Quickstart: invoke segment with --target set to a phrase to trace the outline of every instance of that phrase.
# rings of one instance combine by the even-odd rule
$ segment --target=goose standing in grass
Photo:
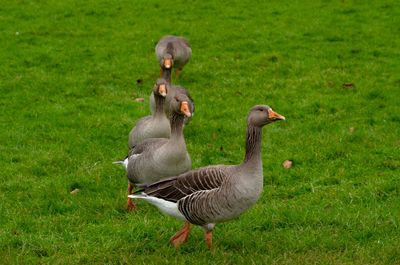
[[[247,119],[246,151],[244,161],[239,165],[222,165],[210,166],[189,171],[176,177],[172,177],[149,185],[141,185],[142,189],[129,197],[142,199],[158,207],[160,211],[186,222],[183,228],[174,235],[170,240],[176,248],[187,240],[192,224],[202,226],[205,231],[205,240],[210,249],[212,245],[212,230],[215,224],[235,218],[254,205],[259,198],[263,189],[263,171],[261,155],[262,137],[262,127],[277,120],[282,120],[286,118],[278,114],[269,107],[264,105],[257,105],[251,109]]]
[[[165,98],[164,110],[168,117],[169,116],[170,116],[172,112],[170,103],[172,99],[174,99],[177,94],[183,94],[187,96],[189,100],[190,109],[192,110],[192,115],[190,118],[186,117],[185,118],[184,123],[187,125],[194,113],[195,109],[194,102],[191,96],[187,90],[184,87],[180,86],[170,85],[165,78],[159,78],[156,83],[155,86],[165,86],[168,92]],[[154,88],[153,91],[150,96],[150,109],[153,114],[156,111],[156,107],[154,93]]]
[[[129,138],[128,145],[130,150],[139,143],[146,139],[151,138],[169,138],[171,133],[170,124],[169,120],[166,115],[164,110],[167,103],[166,98],[169,92],[168,86],[163,81],[157,80],[156,84],[154,85],[152,94],[154,103],[154,110],[152,115],[141,118],[132,129],[129,134]]]
[[[183,94],[177,94],[170,102],[172,113],[170,119],[171,134],[169,139],[163,138],[155,138],[147,139],[138,144],[130,150],[128,157],[123,162],[126,168],[129,182],[128,187],[128,195],[132,193],[133,185],[138,184],[149,184],[167,177],[174,176],[191,170],[191,160],[186,148],[183,132],[184,117],[191,117],[191,111],[188,97]],[[128,208],[133,209],[136,207],[129,196],[128,201]]]
[[[188,41],[184,37],[168,35],[161,38],[157,44],[155,48],[156,55],[161,67],[161,77],[164,77],[170,84],[171,80],[171,76],[172,68],[176,68],[175,73],[177,79],[178,79],[183,68],[190,58],[192,53],[192,50]]]

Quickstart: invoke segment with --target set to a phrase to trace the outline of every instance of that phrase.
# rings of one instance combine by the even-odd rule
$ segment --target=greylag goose
[[[130,132],[129,137],[128,145],[130,150],[139,143],[146,139],[151,138],[169,138],[171,133],[169,120],[166,115],[164,110],[166,104],[170,104],[165,102],[166,97],[169,93],[167,85],[163,80],[157,80],[156,84],[154,85],[152,94],[154,103],[154,110],[152,115],[141,118],[132,129]]]
[[[176,248],[187,240],[192,224],[202,226],[205,232],[205,238],[208,248],[212,247],[212,230],[215,224],[235,218],[254,205],[259,198],[263,189],[263,171],[261,155],[262,135],[262,127],[277,120],[282,120],[286,119],[267,106],[263,105],[256,105],[250,111],[247,120],[246,150],[244,160],[240,165],[218,165],[205,167],[189,171],[178,176],[165,179],[149,185],[142,185],[139,191],[128,197],[142,199],[156,206],[161,212],[186,222],[184,227],[169,240]]]
[[[170,84],[171,80],[171,74],[172,68],[176,68],[175,73],[177,79],[185,65],[189,60],[191,56],[192,52],[189,42],[183,37],[177,36],[168,35],[161,38],[157,44],[155,48],[156,55],[161,67],[161,77],[164,77]]]
[[[165,78],[159,78],[156,83],[156,86],[165,86],[168,92],[165,98],[164,110],[167,115],[170,116],[172,112],[170,103],[173,98],[178,94],[182,94],[186,95],[189,99],[189,103],[190,107],[192,116],[190,118],[186,117],[185,116],[184,123],[187,125],[191,118],[194,114],[195,109],[194,102],[191,96],[187,90],[184,87],[180,86],[170,85]],[[150,109],[153,114],[156,110],[156,107],[154,93],[154,88],[153,91],[150,96]]]
[[[177,94],[170,102],[172,113],[170,119],[171,134],[169,139],[163,138],[153,138],[144,140],[131,149],[128,156],[124,162],[127,171],[128,183],[128,195],[132,193],[133,185],[138,184],[149,184],[167,177],[174,176],[186,172],[191,169],[191,160],[186,148],[183,132],[183,127],[184,117],[191,117],[191,111],[188,97],[183,94]],[[128,208],[133,209],[136,208],[130,197],[128,200]]]

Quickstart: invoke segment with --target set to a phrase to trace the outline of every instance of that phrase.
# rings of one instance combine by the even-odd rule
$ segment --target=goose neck
[[[171,135],[170,139],[179,139],[183,140],[183,132],[184,116],[174,112],[171,115],[170,119],[171,131]]]
[[[244,163],[247,164],[252,163],[256,163],[261,162],[261,155],[262,133],[262,128],[251,125],[248,125],[246,137],[246,147]]]
[[[155,105],[155,109],[154,116],[156,117],[160,117],[165,116],[164,109],[165,98],[160,95],[154,93]]]
[[[172,72],[171,68],[167,69],[168,68],[163,68],[162,71],[162,78],[163,78],[169,83],[167,84],[171,84],[171,72]]]

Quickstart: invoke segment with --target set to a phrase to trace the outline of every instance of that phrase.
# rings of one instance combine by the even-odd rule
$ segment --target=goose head
[[[188,118],[192,116],[192,112],[190,104],[189,105],[190,100],[186,95],[182,94],[177,94],[171,101],[170,106],[172,111],[180,115],[182,115],[188,117]]]
[[[172,69],[174,63],[172,55],[170,53],[166,53],[162,58],[161,63],[161,67],[164,69]]]
[[[247,121],[249,125],[252,125],[258,127],[263,127],[263,126],[276,121],[281,120],[285,120],[285,117],[273,111],[271,107],[264,105],[255,105],[250,111]]]
[[[169,89],[169,85],[167,81],[163,78],[158,78],[153,88],[153,93],[161,96],[165,98],[167,94]]]

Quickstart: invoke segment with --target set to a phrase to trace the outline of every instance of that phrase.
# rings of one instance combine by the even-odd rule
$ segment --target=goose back
[[[165,54],[169,53],[173,58],[174,63],[174,67],[178,68],[182,68],[189,60],[192,54],[192,50],[189,43],[184,37],[168,35],[161,38],[157,44],[155,48],[157,58],[161,65]]]

